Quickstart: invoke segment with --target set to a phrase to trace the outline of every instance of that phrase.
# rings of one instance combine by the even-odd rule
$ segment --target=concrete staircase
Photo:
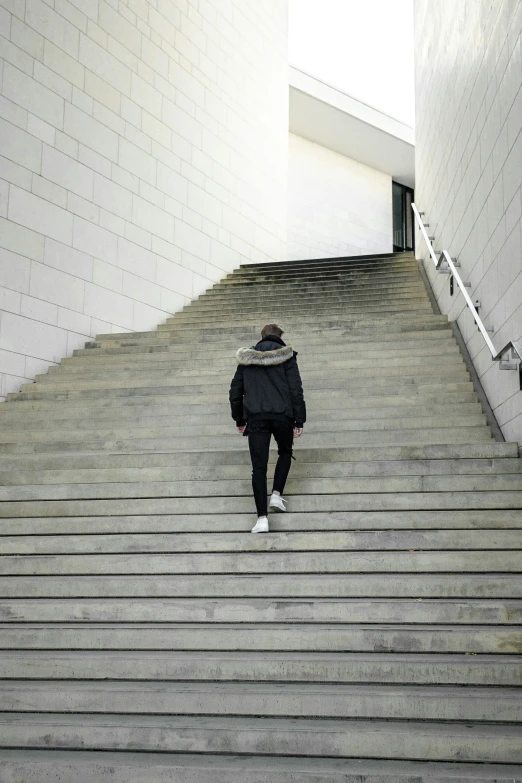
[[[511,783],[522,780],[522,668],[521,597],[522,466],[516,444],[494,441],[447,319],[434,312],[413,256],[399,255],[244,266],[154,332],[103,335],[0,406],[0,704],[0,780],[4,783],[173,783],[457,783]],[[262,324],[279,320],[298,353],[310,416],[288,484],[289,513],[271,517],[273,534],[251,536],[254,518],[246,440],[236,434],[226,401],[238,346],[254,344]]]

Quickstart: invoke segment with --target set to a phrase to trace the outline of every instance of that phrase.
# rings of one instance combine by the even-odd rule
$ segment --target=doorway
[[[414,244],[413,216],[411,205],[414,200],[414,190],[393,180],[392,185],[393,238],[393,248],[394,252],[407,251],[414,251]]]

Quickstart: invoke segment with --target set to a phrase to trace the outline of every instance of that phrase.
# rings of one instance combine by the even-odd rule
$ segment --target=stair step
[[[145,359],[141,358],[119,362],[95,362],[90,368],[78,363],[72,365],[68,364],[53,368],[48,373],[36,375],[37,382],[56,382],[60,380],[69,382],[81,378],[99,379],[112,376],[116,378],[131,375],[138,377],[146,372],[152,377],[198,371],[198,358],[179,359],[166,355],[159,359],[151,354]],[[392,367],[421,368],[427,364],[450,365],[462,365],[462,358],[455,345],[453,350],[447,347],[444,353],[440,350],[434,351],[417,350],[413,355],[409,352],[395,356],[383,356],[377,357],[360,355],[353,357],[345,354],[343,359],[336,355],[326,355],[314,357],[307,356],[299,359],[299,365],[302,376],[306,378],[315,371],[343,370],[376,367]],[[235,355],[231,353],[221,357],[207,357],[206,362],[206,372],[232,372],[235,368]]]
[[[93,715],[10,713],[0,720],[0,742],[6,747],[106,749],[182,752],[224,752],[249,755],[262,752],[278,755],[389,758],[412,760],[501,762],[516,764],[522,762],[519,728],[514,725],[491,725],[435,722],[307,719],[228,717]]]
[[[314,335],[324,334],[325,330],[348,330],[354,341],[360,332],[375,338],[381,334],[393,332],[399,334],[414,332],[430,332],[437,329],[444,331],[449,330],[447,317],[428,313],[417,315],[411,313],[405,314],[401,312],[384,316],[382,314],[371,317],[365,314],[338,315],[334,318],[311,316],[302,316],[295,320],[285,319],[285,336],[292,336],[292,340],[305,337],[310,333]],[[98,334],[94,342],[109,342],[141,339],[145,341],[162,337],[166,339],[190,337],[192,342],[204,337],[212,335],[215,341],[216,336],[225,335],[229,340],[232,334],[239,338],[243,335],[247,335],[247,339],[258,338],[260,326],[257,320],[244,319],[242,323],[210,324],[206,326],[184,325],[173,327],[165,324],[163,328],[156,331]]]
[[[182,405],[148,406],[144,409],[134,408],[103,409],[98,411],[94,423],[88,411],[63,410],[61,406],[57,406],[52,417],[50,410],[44,416],[41,412],[28,410],[17,415],[5,415],[1,418],[2,432],[7,433],[11,430],[15,430],[21,434],[25,429],[34,431],[62,429],[89,430],[96,424],[97,429],[108,427],[120,427],[131,421],[134,429],[146,426],[156,428],[167,423],[166,417],[181,417],[184,425],[208,424],[225,422],[230,426],[230,408],[227,403],[213,404],[208,403],[204,406]],[[482,408],[477,402],[460,404],[444,405],[427,405],[423,404],[385,407],[381,408],[359,405],[352,407],[348,406],[334,412],[338,422],[345,420],[383,420],[389,425],[391,419],[421,419],[423,414],[428,418],[449,419],[460,421],[467,420],[471,417],[482,417]],[[307,428],[307,433],[319,416],[326,422],[325,406],[312,400],[307,409],[311,422]]]
[[[338,574],[332,575],[312,574],[264,575],[260,576],[236,575],[221,576],[218,583],[213,576],[202,575],[166,576],[151,576],[143,575],[138,579],[132,576],[52,576],[0,577],[3,598],[131,598],[210,597],[257,598],[262,590],[263,597],[328,598],[395,597],[402,598],[522,598],[522,583],[516,574],[453,574],[449,581],[446,574],[387,574],[385,581],[379,574]],[[23,554],[24,550],[21,546],[18,554]]]
[[[77,751],[31,750],[0,750],[0,763],[6,775],[6,783],[56,783],[57,779],[86,783],[103,780],[109,768],[112,783],[171,783],[178,780],[184,783],[230,783],[233,778],[264,783],[308,783],[519,783],[522,778],[522,767],[508,764],[490,764],[422,762],[378,760],[287,757],[212,755],[193,755],[182,753]]]
[[[329,303],[335,304],[352,302],[373,304],[376,300],[389,301],[390,294],[394,294],[394,301],[400,301],[411,298],[427,301],[426,290],[422,283],[412,278],[408,280],[403,278],[401,282],[383,281],[378,285],[370,286],[363,281],[351,282],[338,281],[328,285],[285,285],[264,288],[236,287],[231,292],[230,288],[204,294],[197,299],[186,305],[182,312],[205,311],[214,305],[219,308],[236,307],[247,303],[253,307],[257,305],[261,309],[276,307],[286,299],[291,299],[304,310],[306,304],[314,310]],[[175,315],[167,320],[175,320]]]
[[[350,652],[415,653],[469,654],[521,655],[522,639],[520,628],[508,626],[392,624],[374,625],[352,623],[347,625],[273,623],[263,624],[213,624],[167,623],[127,624],[87,623],[18,624],[14,622],[0,626],[0,650],[64,650],[171,651],[238,651],[340,653]]]
[[[486,509],[440,511],[432,510],[304,512],[300,513],[287,512],[283,515],[271,514],[270,525],[272,532],[367,530],[444,530],[519,529],[521,525],[520,509]],[[85,534],[154,533],[158,535],[165,533],[191,533],[216,532],[216,518],[214,514],[148,514],[146,509],[141,509],[142,515],[99,514],[95,516],[61,516],[37,517],[6,517],[0,519],[0,535],[30,535]],[[235,513],[227,516],[227,531],[244,533],[250,531],[252,524],[252,513]]]
[[[426,417],[423,423],[422,417],[403,417],[397,416],[386,419],[380,419],[369,417],[358,419],[342,418],[338,420],[326,419],[313,420],[306,428],[306,437],[335,431],[339,434],[363,431],[406,430],[437,429],[450,428],[454,430],[461,428],[486,428],[486,417],[481,413],[462,416],[438,416]],[[196,423],[186,422],[184,426],[174,427],[174,421],[168,423],[171,425],[162,427],[147,421],[139,422],[126,421],[106,422],[101,421],[89,431],[93,438],[132,438],[140,437],[155,438],[175,436],[199,438],[225,436],[237,437],[237,433],[230,420],[223,423],[219,418],[211,423]],[[70,425],[42,428],[34,426],[17,432],[17,442],[22,443],[62,440],[72,440],[83,437],[82,427],[74,428]],[[0,443],[10,443],[13,439],[13,429],[8,429],[0,433]],[[491,437],[488,429],[487,436]]]
[[[394,389],[406,386],[427,386],[435,375],[434,388],[453,383],[465,382],[469,380],[469,375],[462,361],[443,364],[425,364],[414,368],[402,366],[373,366],[356,369],[332,369],[326,374],[324,370],[310,371],[303,375],[303,380],[311,390],[333,388],[349,389],[380,385]],[[193,370],[179,371],[171,375],[152,377],[149,381],[144,373],[133,376],[115,373],[110,377],[97,379],[85,379],[63,378],[63,384],[59,379],[49,378],[48,382],[22,385],[22,392],[35,393],[95,391],[99,394],[112,389],[129,389],[175,387],[196,387],[208,392],[222,390],[228,393],[232,376],[236,368],[235,363],[226,374],[222,369],[198,373]]]
[[[299,341],[305,342],[307,349],[313,351],[322,348],[344,346],[350,350],[364,351],[368,348],[387,351],[412,342],[421,347],[426,344],[436,344],[455,339],[448,322],[439,322],[429,329],[418,330],[418,326],[412,324],[410,328],[398,332],[391,329],[387,332],[381,332],[374,334],[360,330],[355,335],[356,339],[346,340],[350,333],[354,338],[354,332],[337,325],[329,328],[327,341],[319,334],[295,330],[291,333],[289,342],[294,343],[296,348],[300,348]],[[251,345],[257,341],[260,335],[253,330],[232,330],[227,334],[216,334],[211,331],[207,334],[190,334],[171,337],[169,341],[165,340],[166,335],[164,331],[160,332],[155,331],[147,333],[149,340],[158,337],[155,344],[146,345],[143,351],[174,351],[201,350],[212,351],[215,344],[220,352],[228,346],[231,352],[236,352],[238,344],[246,343]],[[86,348],[75,350],[72,355],[86,358],[101,355],[137,352],[141,343],[132,336],[132,332],[120,333],[115,341],[99,335],[97,340],[89,341]],[[134,344],[122,348],[117,346],[122,340]],[[106,348],[95,348],[99,343],[104,343]]]
[[[0,664],[5,683],[10,679],[34,680],[44,678],[48,680],[134,680],[167,682],[203,681],[364,683],[519,686],[522,682],[522,657],[500,655],[469,655],[410,653],[340,653],[214,652],[187,652],[77,651],[60,652],[48,651],[0,651]]]
[[[213,574],[322,573],[327,574],[344,573],[452,573],[456,571],[475,573],[514,573],[522,567],[522,551],[497,549],[486,550],[390,551],[354,551],[349,558],[345,552],[272,552],[261,549],[257,553],[229,553],[133,553],[38,555],[19,556],[7,554],[0,559],[0,574],[4,576],[14,575],[91,574],[107,575],[112,574]]]
[[[301,718],[304,714],[309,719],[351,719],[433,721],[473,721],[480,725],[486,713],[493,713],[495,724],[512,723],[522,719],[522,702],[519,691],[515,688],[435,686],[401,685],[286,683],[213,683],[156,683],[135,682],[81,683],[65,680],[60,682],[32,682],[16,681],[0,682],[0,696],[3,712],[60,713],[82,713],[110,715],[114,713],[139,715],[238,716],[257,718]]]
[[[233,343],[224,342],[214,349],[207,343],[190,343],[177,345],[159,346],[157,350],[148,350],[141,353],[134,349],[132,355],[128,349],[120,351],[104,352],[100,349],[82,349],[74,352],[74,357],[63,359],[60,367],[75,368],[83,368],[91,362],[93,368],[105,364],[129,363],[133,361],[148,362],[176,362],[199,359],[228,359],[235,354],[238,346],[237,341]],[[346,340],[332,339],[327,342],[309,343],[306,346],[307,355],[319,361],[329,361],[332,356],[342,351],[345,356],[356,359],[361,358],[378,359],[422,354],[431,355],[448,353],[449,356],[457,350],[455,340],[448,334],[437,340],[402,340],[400,345],[387,347],[379,342],[366,342],[362,344],[347,345]],[[302,349],[298,353],[302,357]],[[53,367],[53,371],[58,369]]]
[[[303,462],[303,452],[299,451],[300,461],[292,468],[292,478],[389,477],[393,476],[422,477],[452,476],[456,481],[458,476],[475,477],[491,476],[497,478],[503,476],[513,478],[522,472],[522,465],[520,459],[484,460],[431,460],[356,462]],[[39,470],[36,465],[27,465],[25,470],[4,470],[0,465],[0,483],[3,487],[33,484],[66,484],[120,482],[171,482],[174,476],[171,466],[176,464],[176,460],[165,460],[169,467],[140,466],[123,468],[109,467],[64,469]],[[179,464],[174,474],[177,481],[195,480],[217,481],[230,480],[248,480],[252,472],[246,464],[227,464],[224,460],[214,466]]]
[[[310,308],[299,304],[266,305],[255,308],[251,302],[244,302],[242,307],[214,307],[208,314],[204,310],[194,309],[187,309],[176,314],[164,324],[159,325],[157,329],[170,329],[184,324],[201,323],[207,324],[252,323],[255,328],[256,322],[265,320],[269,317],[273,318],[279,315],[283,316],[285,320],[302,317],[308,319],[325,317],[332,318],[338,314],[344,318],[361,314],[367,317],[374,313],[381,317],[384,305],[390,315],[399,314],[405,316],[411,313],[418,317],[425,312],[429,314],[433,313],[432,305],[427,297],[414,296],[396,300],[393,305],[389,305],[386,295],[372,300],[370,305],[355,298],[351,301],[334,304],[328,301]]]
[[[34,453],[21,456],[0,454],[0,469],[21,470],[37,467],[41,469],[142,467],[193,465],[201,466],[232,465],[245,465],[245,456],[243,448],[235,450],[229,449],[225,451],[213,450],[175,451],[171,450],[155,453],[113,453],[83,454],[79,453],[57,454]],[[326,463],[379,461],[380,462],[409,460],[416,463],[421,460],[474,459],[484,460],[495,459],[510,459],[518,457],[518,444],[488,441],[474,444],[436,444],[420,446],[405,446],[389,445],[385,446],[335,447],[313,449],[300,444],[296,454],[296,463]],[[272,464],[277,458],[273,448],[269,460]],[[239,445],[244,444],[238,437]]]
[[[236,363],[231,356],[228,361],[215,364],[209,363],[204,371],[198,371],[192,362],[188,367],[164,367],[156,368],[134,366],[128,369],[121,368],[105,369],[78,374],[70,374],[63,372],[36,376],[34,388],[39,389],[72,388],[95,388],[94,383],[104,387],[108,384],[140,384],[148,379],[150,383],[159,384],[188,382],[196,379],[213,383],[230,382],[236,367]],[[402,358],[396,361],[390,360],[377,363],[373,360],[335,361],[323,365],[305,361],[300,369],[303,379],[307,384],[323,378],[327,371],[329,378],[347,380],[354,376],[358,379],[370,377],[397,377],[417,371],[420,377],[435,375],[445,377],[450,374],[466,373],[466,369],[461,357],[457,356]],[[23,389],[33,389],[33,384],[25,384]]]
[[[489,428],[485,427],[434,428],[423,430],[389,430],[383,431],[367,430],[318,433],[308,433],[305,438],[309,447],[324,448],[342,446],[348,446],[407,445],[418,446],[427,445],[488,443],[492,440]],[[73,439],[0,443],[0,454],[15,454],[43,452],[63,452],[67,451],[90,452],[105,451],[116,452],[180,450],[185,452],[195,445],[193,436],[187,437],[167,437],[147,438],[138,433],[131,433],[134,437],[106,440],[102,436],[94,440],[85,440],[80,437]],[[198,439],[197,445],[216,450],[233,448],[244,449],[245,445],[235,430],[226,435],[207,435]]]
[[[11,501],[96,498],[201,498],[232,496],[242,498],[251,496],[251,480],[205,480],[200,478],[195,480],[176,481],[170,480],[156,482],[150,481],[41,484],[37,483],[0,487],[0,501]],[[455,493],[516,492],[522,497],[522,477],[508,474],[488,476],[432,476],[309,478],[289,478],[285,493],[291,499],[295,496],[331,495],[345,493],[432,493],[451,492]]]
[[[475,491],[437,491],[390,493],[311,494],[290,496],[289,509],[294,512],[351,511],[435,510],[498,509],[520,509],[522,505],[522,490],[513,489],[502,491],[487,490],[479,493]],[[207,497],[184,497],[172,498],[167,497],[122,499],[4,501],[0,506],[0,518],[15,516],[44,516],[83,515],[90,513],[115,515],[144,513],[153,514],[207,513],[220,514],[248,513],[253,508],[250,499],[246,497],[225,496]]]
[[[161,399],[151,401],[140,397],[132,397],[116,402],[111,399],[101,399],[95,402],[87,400],[67,400],[58,402],[39,400],[25,400],[16,395],[5,405],[0,405],[0,423],[9,422],[12,417],[25,422],[27,416],[41,417],[43,411],[46,419],[51,416],[68,418],[89,415],[89,409],[96,405],[97,415],[138,415],[149,412],[159,415],[179,415],[180,411],[191,410],[195,412],[207,410],[211,412],[217,409],[229,415],[229,405],[220,393],[169,400]],[[440,406],[442,401],[435,389],[431,395],[428,390],[421,392],[411,389],[409,394],[376,395],[356,396],[347,394],[343,399],[343,409],[349,410],[353,408],[368,410],[383,407],[399,408],[403,406],[408,410],[413,410],[412,406],[428,409],[432,406]],[[477,403],[477,394],[472,390],[464,392],[445,392],[444,397],[444,407],[451,411],[454,405]],[[319,406],[322,411],[334,408],[339,409],[338,402],[319,390],[314,390],[311,397],[307,393],[307,403],[312,407]],[[24,404],[13,405],[13,402]]]
[[[153,331],[102,334],[0,405],[0,747],[0,778],[8,783],[89,782],[110,778],[115,783],[232,783],[512,783],[522,776],[520,726],[522,671],[522,467],[517,444],[494,440],[447,318],[434,313],[415,259],[410,253],[244,266]],[[247,439],[238,436],[227,401],[238,346],[256,344],[262,324],[281,318],[287,340],[298,352],[310,416],[286,488],[289,512],[270,516],[270,534],[252,537],[253,511]],[[272,444],[269,474],[277,456]]]
[[[221,598],[215,599],[189,598],[135,599],[131,602],[125,599],[42,599],[36,602],[32,599],[0,599],[0,623],[77,622],[106,623],[216,623],[258,624],[275,623],[302,624],[363,623],[372,624],[387,623],[477,625],[501,625],[522,626],[522,601],[515,599],[385,599],[328,599],[324,598],[232,599]]]
[[[404,530],[377,531],[299,532],[286,533],[278,532],[277,537],[266,536],[260,539],[248,534],[248,529],[243,533],[185,534],[181,533],[165,534],[152,533],[89,535],[68,534],[39,536],[22,535],[18,536],[4,536],[2,540],[2,554],[39,554],[131,552],[271,552],[329,551],[430,550],[467,550],[520,549],[522,519],[518,530],[500,530],[490,529],[426,531]]]

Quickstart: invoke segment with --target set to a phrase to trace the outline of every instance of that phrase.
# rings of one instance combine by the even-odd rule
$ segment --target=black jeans
[[[252,485],[258,516],[265,516],[267,512],[267,469],[271,436],[275,438],[278,448],[278,459],[276,465],[273,484],[273,489],[282,494],[291,465],[293,445],[293,426],[283,421],[267,419],[253,422],[247,428],[252,467]]]

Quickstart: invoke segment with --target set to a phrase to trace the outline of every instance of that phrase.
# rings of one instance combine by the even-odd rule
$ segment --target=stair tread
[[[522,467],[517,444],[494,441],[447,318],[434,313],[413,255],[387,255],[244,266],[153,331],[101,334],[0,406],[0,659],[1,670],[0,759],[10,782],[53,783],[58,777],[86,783],[105,778],[109,765],[114,783],[171,783],[223,783],[238,779],[267,783],[472,783],[512,783],[522,771],[519,692],[522,681]],[[271,535],[251,536],[252,504],[246,439],[238,437],[228,410],[227,395],[238,345],[252,345],[269,306],[274,319],[281,313],[288,338],[298,350],[310,417],[287,487],[289,512],[270,516]],[[299,293],[291,306],[273,304],[273,291]]]

